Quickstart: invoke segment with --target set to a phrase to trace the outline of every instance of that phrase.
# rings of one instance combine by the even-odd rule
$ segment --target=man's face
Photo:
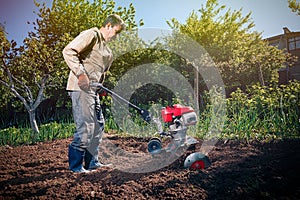
[[[110,24],[108,25],[107,26],[107,34],[105,39],[106,41],[110,41],[114,39],[115,39],[115,38],[117,35],[118,34],[121,32],[122,27],[119,25],[111,26]]]

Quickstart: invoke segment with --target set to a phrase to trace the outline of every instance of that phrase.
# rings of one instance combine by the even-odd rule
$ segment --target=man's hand
[[[86,90],[89,88],[89,80],[86,74],[82,74],[78,76],[78,86],[81,88],[79,89]]]

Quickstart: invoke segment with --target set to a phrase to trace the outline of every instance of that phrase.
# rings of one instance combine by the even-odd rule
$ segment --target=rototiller
[[[191,107],[187,106],[183,106],[179,104],[176,104],[162,108],[161,113],[163,121],[168,129],[163,130],[160,120],[152,117],[149,111],[142,109],[128,101],[114,92],[99,83],[94,83],[90,86],[96,87],[114,96],[123,101],[136,110],[142,117],[148,123],[152,121],[156,124],[158,128],[158,132],[157,136],[150,139],[147,146],[148,151],[151,155],[156,156],[160,154],[165,153],[172,152],[184,149],[199,142],[196,139],[190,136],[187,136],[187,131],[189,126],[195,125],[197,122],[197,116],[195,111]],[[193,170],[198,170],[206,168],[210,166],[210,162],[209,158],[205,155],[199,152],[195,152],[187,156],[184,162],[184,167]],[[163,148],[163,144],[164,138],[170,138],[169,143]]]

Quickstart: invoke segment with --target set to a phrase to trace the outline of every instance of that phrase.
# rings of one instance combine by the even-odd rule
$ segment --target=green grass
[[[217,112],[222,112],[222,107],[216,106],[212,107],[212,104],[221,105],[209,99],[209,92],[207,98],[206,107],[202,109],[198,117],[198,124],[194,127],[189,129],[188,134],[205,139],[212,131],[216,135],[218,139],[234,139],[257,140],[263,140],[287,138],[300,138],[300,82],[292,82],[288,85],[278,86],[275,84],[270,87],[255,85],[250,88],[245,92],[238,90],[232,93],[230,98],[226,98],[226,113],[221,115]],[[118,134],[140,137],[151,137],[158,131],[153,124],[148,125],[137,117],[125,119],[124,117],[122,124],[117,125],[112,117],[106,118],[106,124],[105,128],[106,132],[116,129]],[[50,141],[56,139],[67,138],[73,136],[75,125],[69,122],[65,123],[60,123],[54,122],[47,124],[41,125],[37,141]],[[35,142],[31,139],[32,133],[31,128],[19,128],[11,127],[6,129],[0,130],[0,145],[12,145],[31,144]],[[224,125],[221,128],[213,125],[224,121]],[[221,99],[215,98],[219,101]]]
[[[0,144],[1,146],[6,145],[15,146],[25,144],[32,144],[36,142],[43,141],[51,141],[55,139],[61,139],[71,137],[73,134],[75,129],[75,125],[72,123],[60,123],[54,122],[49,124],[41,125],[40,128],[40,132],[38,136],[37,141],[33,141],[32,138],[32,132],[31,128],[18,128],[12,127],[0,130]]]

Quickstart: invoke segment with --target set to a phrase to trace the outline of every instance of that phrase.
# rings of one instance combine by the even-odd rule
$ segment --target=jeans
[[[73,113],[74,121],[76,125],[76,129],[73,140],[71,144],[73,147],[81,151],[88,151],[92,154],[96,156],[95,154],[98,153],[98,147],[102,139],[102,136],[104,131],[104,127],[105,123],[100,104],[99,96],[95,93],[97,92],[93,90],[84,91],[83,90],[79,91],[75,91],[69,92],[72,102],[72,109]]]

